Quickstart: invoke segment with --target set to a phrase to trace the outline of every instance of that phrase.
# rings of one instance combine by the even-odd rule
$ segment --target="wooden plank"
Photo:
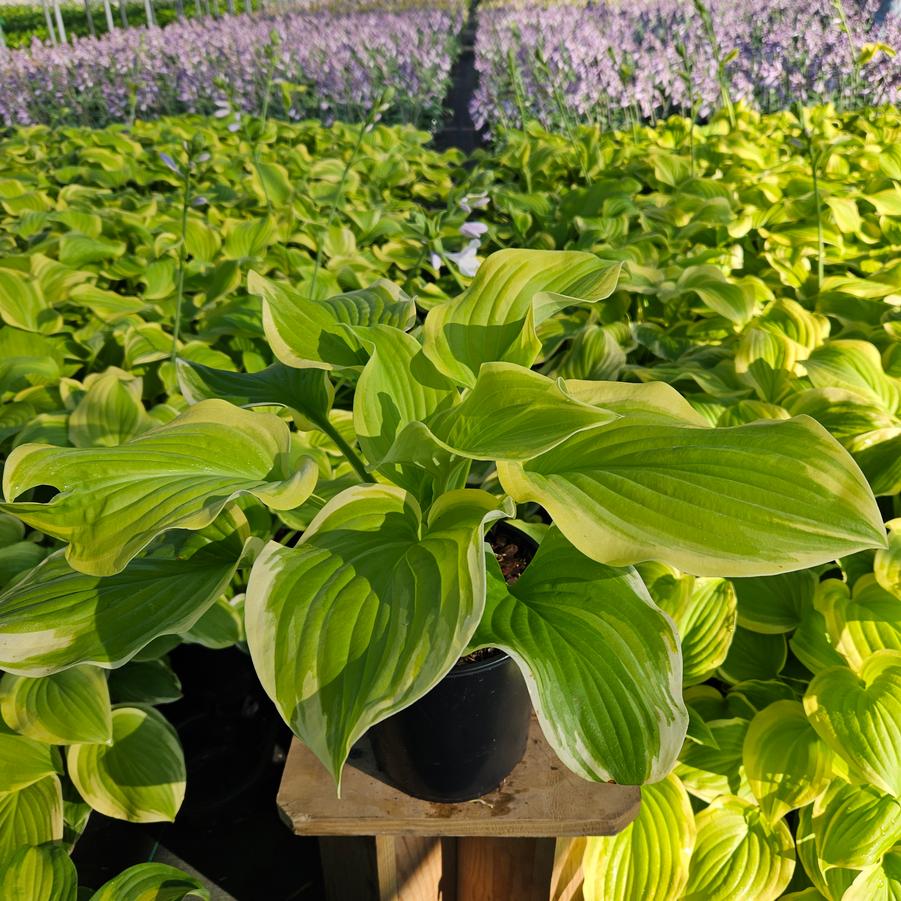
[[[640,794],[637,787],[587,782],[569,771],[553,754],[533,717],[526,755],[497,791],[474,801],[455,804],[438,804],[412,798],[387,783],[376,766],[371,750],[365,740],[353,750],[342,780],[342,799],[337,798],[332,780],[312,753],[296,740],[292,744],[278,796],[280,810],[297,835],[351,835],[494,836],[548,837],[615,834],[627,826],[639,812]]]
[[[552,877],[549,897],[551,901],[584,901],[582,889],[583,881],[582,861],[586,845],[586,839],[582,837],[573,838],[558,838],[556,842]]]
[[[346,901],[351,898],[355,901],[379,901],[379,877],[374,839],[370,837],[323,837],[319,842],[326,901]]]
[[[458,839],[458,867],[457,871],[458,901],[512,901],[548,901],[555,842],[549,838],[464,837]]]

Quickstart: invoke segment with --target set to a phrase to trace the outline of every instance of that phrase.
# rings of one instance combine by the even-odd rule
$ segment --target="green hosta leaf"
[[[484,363],[475,384],[460,404],[438,414],[429,421],[429,428],[447,449],[464,456],[488,460],[526,460],[550,449],[576,433],[613,420],[619,416],[591,404],[574,399],[555,381],[519,365],[508,363]]]
[[[828,866],[858,868],[877,863],[884,853],[901,840],[901,800],[881,793],[871,786],[853,786],[837,779],[813,806],[812,830],[815,836],[818,858]]]
[[[545,737],[568,767],[588,779],[633,784],[662,779],[670,770],[684,740],[688,717],[681,699],[681,671],[677,637],[670,620],[655,606],[634,569],[618,570],[599,564],[577,551],[554,527],[543,540],[535,557],[515,585],[507,587],[497,572],[489,581],[488,601],[482,621],[473,638],[472,647],[498,647],[510,653],[524,673]]]
[[[880,405],[889,412],[897,412],[901,403],[901,380],[885,375],[879,352],[871,343],[855,340],[834,340],[814,351],[804,364],[809,378],[815,388],[842,388],[860,395],[865,399]]]
[[[567,379],[564,385],[567,394],[576,399],[630,418],[637,417],[647,421],[673,425],[688,425],[705,427],[708,422],[673,388],[664,382],[632,383]]]
[[[227,503],[244,494],[253,494],[273,509],[290,509],[302,503],[313,490],[318,472],[309,457],[292,467],[290,434],[285,423],[273,415],[246,411],[220,400],[208,400],[194,406],[170,422],[115,448],[70,449],[36,445],[20,446],[10,455],[4,473],[4,494],[10,502],[32,487],[49,484],[61,491],[49,503],[19,502],[1,505],[32,526],[69,543],[66,559],[79,571],[95,575],[112,575],[122,571],[131,559],[161,533],[172,528],[200,529],[212,522]]]
[[[376,326],[354,330],[360,341],[368,347],[371,355],[359,379],[355,393],[353,422],[359,444],[369,462],[376,466],[383,463],[399,434],[407,424],[422,421],[442,405],[446,406],[456,400],[456,390],[452,383],[437,371],[423,354],[419,341],[394,327]],[[413,484],[403,468],[395,469],[388,467],[385,472],[400,484]]]
[[[463,386],[473,387],[482,363],[502,361],[531,367],[542,349],[534,328],[566,306],[605,299],[615,290],[621,266],[602,261],[593,255],[577,251],[509,250],[495,252],[483,263],[471,285],[459,298],[432,308],[425,321],[423,351],[438,370]]]
[[[765,816],[772,822],[782,819],[788,812],[813,801],[828,787],[832,778],[832,751],[819,737],[808,721],[801,703],[789,700],[780,700],[768,706],[754,717],[748,728],[743,747],[743,761],[749,784]]]
[[[62,840],[64,827],[62,790],[59,778],[55,775],[49,775],[17,791],[0,792],[0,872],[4,871],[6,863],[21,846],[41,845],[46,842]]]
[[[100,263],[120,257],[125,253],[127,246],[123,241],[107,241],[102,239],[74,233],[69,233],[62,236],[59,243],[59,262],[76,269],[91,263]]]
[[[4,587],[12,581],[15,577],[37,565],[47,553],[47,549],[30,541],[21,541],[0,549],[0,587]]]
[[[765,680],[773,678],[781,672],[787,660],[787,647],[784,635],[762,634],[739,627],[734,630],[731,644],[725,659],[719,668],[719,675],[728,682],[736,683],[749,680]]]
[[[141,704],[158,705],[179,700],[182,696],[180,679],[164,660],[151,661],[133,661],[110,672],[108,681],[111,700],[117,704]]]
[[[116,707],[112,714],[112,741],[111,745],[93,744],[71,745],[68,755],[69,775],[82,797],[96,810],[108,816],[133,822],[173,821],[184,797],[186,775],[183,754],[175,731],[162,715],[151,707]]]
[[[568,379],[617,379],[626,366],[626,353],[614,334],[609,328],[595,324],[589,324],[577,334],[557,368],[557,374]]]
[[[754,632],[775,634],[789,632],[799,625],[807,608],[811,604],[817,581],[815,573],[807,570],[766,577],[761,577],[733,580],[738,604],[738,621],[741,626]]]
[[[726,579],[694,579],[688,598],[660,602],[661,608],[673,618],[680,638],[683,658],[683,685],[690,685],[702,681],[723,662],[728,652],[735,628],[736,614],[736,602],[734,589]]]
[[[68,423],[68,434],[70,442],[78,448],[119,446],[148,429],[154,424],[146,414],[141,400],[143,379],[133,377],[121,370],[112,367],[101,374],[88,377],[85,384],[88,389],[70,415]]]
[[[368,326],[382,324],[405,330],[411,327],[415,320],[415,306],[413,301],[391,282],[380,280],[370,287],[324,300],[314,300],[280,282],[271,281],[251,271],[248,280],[248,290],[263,299],[263,326],[270,345],[277,358],[286,365],[302,368],[336,369],[361,367],[367,361],[367,355],[347,326]]]
[[[812,680],[804,699],[805,710],[817,732],[834,751],[849,764],[853,773],[889,794],[901,796],[901,651],[879,651],[866,660],[858,674],[847,668],[837,667],[824,670]]]
[[[62,318],[47,302],[34,281],[13,270],[0,268],[0,318],[9,325],[30,332],[50,333],[59,330],[62,324]]]
[[[854,881],[842,897],[842,901],[897,901],[901,896],[901,844],[883,857],[880,863],[861,871]]]
[[[24,788],[52,774],[62,772],[58,755],[47,743],[13,733],[0,724],[0,793],[14,791]]]
[[[274,243],[277,239],[277,228],[272,218],[264,217],[240,221],[232,219],[224,223],[224,230],[226,234],[224,249],[225,259],[244,260],[250,260],[264,254],[268,246]]]
[[[8,861],[0,880],[0,897],[33,901],[76,901],[78,889],[77,871],[65,848],[58,844],[45,843],[37,846],[20,847]]]
[[[689,267],[681,274],[676,285],[677,294],[695,293],[709,309],[735,323],[746,323],[753,314],[756,303],[753,292],[728,281],[721,271],[714,266],[704,265]]]
[[[791,833],[782,821],[770,826],[757,806],[738,798],[726,796],[713,800],[710,806],[695,816],[697,837],[690,864],[688,883],[682,898],[686,901],[734,901],[738,898],[771,901],[779,897],[791,880],[795,864],[795,854]]]
[[[711,720],[707,723],[715,744],[700,745],[695,743],[686,744],[674,771],[691,794],[709,803],[721,795],[736,795],[752,799],[743,764],[743,745],[748,727],[748,720],[736,717],[731,719]]]
[[[885,650],[901,651],[901,603],[894,595],[886,591],[877,583],[873,574],[867,574],[857,580],[850,595],[845,583],[830,579],[819,584],[816,605],[823,615],[832,644],[853,670],[859,671],[864,664],[876,651]]]
[[[889,534],[888,548],[877,550],[874,561],[874,575],[880,586],[901,601],[901,519],[897,519],[887,523]]]
[[[482,545],[484,524],[509,512],[484,491],[462,490],[443,494],[424,520],[414,499],[397,487],[365,485],[345,490],[325,506],[292,549],[271,542],[255,561],[248,586],[245,607],[247,638],[258,676],[285,720],[338,780],[351,745],[371,726],[425,694],[450,669],[468,643],[485,607],[485,576]]]
[[[48,676],[32,678],[5,673],[0,681],[0,711],[6,724],[17,732],[39,741],[55,744],[106,742],[111,738],[111,718],[110,701],[105,674],[95,667],[79,666]]]
[[[90,897],[90,901],[181,901],[186,898],[201,901],[209,901],[210,895],[200,882],[185,872],[170,866],[158,863],[144,863],[130,867],[108,882]]]
[[[782,422],[764,422],[727,429],[683,428],[632,421],[627,417],[576,435],[524,464],[499,462],[498,473],[503,488],[518,502],[535,501],[547,509],[554,521],[581,551],[601,561],[619,566],[651,559],[662,560],[695,575],[728,576],[764,575],[812,566],[860,549],[884,545],[883,521],[867,484],[848,454],[813,420],[803,417]]]
[[[821,612],[810,605],[805,612],[801,623],[789,640],[792,651],[801,663],[814,674],[835,666],[844,667],[848,662],[837,652],[831,643],[825,618]]]
[[[623,899],[640,899],[644,901],[677,901],[688,879],[689,862],[695,839],[695,823],[688,796],[678,778],[670,774],[664,781],[643,787],[641,807],[638,817],[617,836],[588,838],[583,864],[585,901],[619,901]]]
[[[874,400],[869,400],[862,394],[842,388],[820,388],[802,391],[785,399],[785,407],[794,415],[809,415],[820,423],[846,447],[862,434],[892,427],[895,423],[895,417],[885,410],[884,406]]]
[[[878,431],[860,437],[858,446],[851,446],[856,461],[870,484],[873,492],[879,496],[891,496],[901,492],[901,428],[892,428]]]
[[[320,370],[300,370],[277,362],[262,370],[252,373],[241,373],[211,368],[198,363],[179,359],[177,365],[180,390],[190,404],[194,404],[207,399],[220,398],[242,407],[279,405],[289,408],[302,429],[308,429],[327,420],[334,396],[334,390],[327,374]]]
[[[240,610],[235,608],[226,598],[219,598],[183,636],[185,642],[199,644],[210,649],[220,649],[234,645],[243,638],[243,623]]]
[[[151,555],[131,561],[121,573],[105,578],[75,572],[66,562],[61,551],[52,555],[17,584],[0,594],[0,668],[23,675],[42,676],[87,663],[109,668],[121,665],[158,636],[182,632],[190,628],[227,587],[237,568],[242,549],[240,535],[211,542],[201,540],[202,536],[176,532],[165,540]]]

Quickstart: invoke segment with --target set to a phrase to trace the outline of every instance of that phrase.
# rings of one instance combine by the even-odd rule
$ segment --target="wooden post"
[[[337,799],[332,781],[314,755],[297,741],[293,742],[277,799],[283,816],[297,834],[319,835],[327,901],[581,901],[581,861],[585,835],[614,835],[631,822],[639,811],[640,795],[636,787],[587,782],[566,769],[553,755],[533,718],[526,755],[497,791],[475,801],[456,804],[436,804],[409,797],[389,784],[378,769],[366,740],[354,749],[342,781],[342,799]]]

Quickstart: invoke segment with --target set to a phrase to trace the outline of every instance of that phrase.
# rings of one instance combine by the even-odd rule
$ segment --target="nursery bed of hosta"
[[[23,128],[0,142],[0,445],[5,461],[0,529],[0,897],[14,897],[41,875],[57,899],[75,898],[76,875],[66,855],[93,811],[140,824],[174,819],[186,791],[183,752],[164,712],[181,691],[167,655],[181,642],[249,650],[261,682],[284,718],[338,778],[351,743],[368,727],[431,686],[468,647],[502,646],[526,669],[546,737],[565,763],[587,778],[645,784],[639,819],[619,835],[583,843],[586,899],[890,899],[901,893],[901,270],[901,114],[891,107],[839,114],[829,106],[762,117],[741,105],[700,127],[680,118],[609,134],[587,126],[503,132],[472,160],[428,149],[427,135],[407,128],[275,123],[240,117],[164,120],[102,130]],[[422,628],[385,631],[364,648],[369,669],[335,663],[353,640],[327,612],[340,602],[362,624],[389,608],[376,574],[399,548],[413,557],[442,624],[423,617],[417,580],[397,563],[393,595],[411,598],[403,620]],[[484,529],[501,516],[542,544],[532,566],[509,591],[480,561]],[[94,897],[126,900],[170,870],[129,872]],[[337,565],[373,586],[362,602],[316,568]],[[324,580],[312,601],[297,587]]]

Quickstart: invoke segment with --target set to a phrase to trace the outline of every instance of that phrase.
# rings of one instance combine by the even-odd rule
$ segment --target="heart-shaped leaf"
[[[111,736],[111,710],[106,678],[102,671],[93,666],[77,666],[53,675],[32,678],[5,673],[0,681],[0,711],[6,724],[17,732],[39,741],[51,744],[100,743],[108,741]]]
[[[578,251],[521,250],[508,249],[494,253],[483,263],[471,285],[460,297],[431,309],[425,321],[423,351],[437,369],[461,385],[473,387],[482,363],[503,361],[531,367],[541,350],[541,344],[535,332],[536,326],[564,307],[586,302],[594,302],[610,297],[616,286],[622,264],[603,262],[593,255]]]
[[[783,633],[791,631],[799,625],[807,608],[811,604],[817,581],[815,573],[807,570],[772,576],[733,580],[738,606],[738,622],[742,627],[760,633]]]
[[[684,428],[630,421],[628,417],[577,434],[525,464],[499,462],[497,471],[503,488],[518,502],[535,501],[546,508],[557,525],[583,553],[615,566],[657,559],[696,575],[725,576],[765,575],[812,566],[864,548],[884,546],[885,540],[881,516],[865,479],[846,452],[822,427],[805,417],[779,422],[763,422],[726,429]]]
[[[292,465],[290,433],[285,423],[273,415],[246,411],[220,400],[207,400],[190,408],[175,419],[118,447],[78,449],[33,445],[18,446],[7,460],[3,484],[6,500],[13,501],[30,488],[49,484],[60,491],[49,503],[19,502],[0,505],[32,526],[69,543],[66,556],[73,569],[100,577],[120,573],[132,558],[162,532],[176,528],[196,530],[209,525],[229,502],[244,494],[252,494],[274,509],[291,509],[304,501],[312,491],[318,474],[315,464],[308,457]]]
[[[871,786],[853,786],[835,779],[826,793],[813,805],[812,829],[815,836],[818,856],[825,865],[857,869],[874,864],[895,844],[901,840],[901,800],[881,793]]]
[[[889,543],[887,548],[877,550],[874,561],[874,575],[879,584],[896,598],[901,601],[901,519],[896,519],[887,523],[889,530]]]
[[[415,320],[415,306],[413,301],[391,282],[380,280],[370,287],[322,300],[313,300],[281,282],[274,282],[251,271],[248,280],[248,290],[263,300],[263,324],[267,339],[276,357],[286,365],[301,368],[337,369],[361,367],[368,356],[347,326],[366,326],[382,324],[405,330],[410,328]]]
[[[835,667],[824,670],[811,681],[804,699],[804,707],[813,726],[826,743],[848,763],[854,773],[883,791],[896,796],[901,795],[901,651],[878,651],[866,660],[858,673],[844,667]]]
[[[782,819],[788,812],[813,801],[827,788],[832,778],[833,753],[817,734],[808,721],[801,703],[790,700],[780,700],[768,706],[753,718],[748,728],[743,747],[743,761],[749,784],[766,817],[772,822]]]
[[[76,901],[78,890],[78,878],[76,868],[64,846],[57,844],[45,843],[40,845],[20,847],[8,861],[0,878],[0,897],[33,901]]]
[[[143,863],[130,867],[108,882],[90,897],[90,901],[162,901],[183,901],[183,899],[198,899],[198,901],[209,901],[210,895],[208,890],[194,877],[177,868],[162,863]]]
[[[681,671],[678,641],[672,622],[654,604],[634,569],[614,569],[587,558],[573,547],[554,527],[549,530],[531,564],[515,584],[507,588],[494,565],[485,613],[471,647],[499,647],[511,655],[522,669],[546,739],[569,768],[588,779],[633,784],[662,779],[670,770],[686,736],[687,716],[681,697]]]
[[[345,490],[321,510],[293,549],[271,542],[255,561],[248,585],[245,606],[247,640],[262,684],[291,728],[311,748],[338,782],[350,747],[369,727],[418,699],[437,683],[461,655],[481,617],[485,601],[485,569],[481,542],[486,523],[512,513],[486,492],[465,489],[444,494],[424,519],[414,498],[393,486],[363,485]]]
[[[674,772],[681,779],[689,793],[707,802],[712,801],[721,795],[735,795],[749,799],[753,797],[748,784],[743,762],[743,745],[748,727],[748,720],[738,717],[708,720],[707,725],[714,742],[706,744],[686,743]]]
[[[847,890],[842,896],[842,901],[896,901],[901,895],[901,844],[884,855],[881,861],[861,871]]]
[[[617,836],[588,838],[583,864],[585,901],[612,901],[616,899],[641,899],[645,901],[677,901],[688,879],[689,862],[695,839],[695,823],[688,795],[677,777],[670,775],[660,782],[643,787],[639,816]]]
[[[782,820],[771,826],[756,805],[735,797],[725,796],[718,798],[695,817],[697,833],[694,851],[691,858],[688,882],[682,897],[685,901],[733,901],[738,898],[771,901],[779,897],[791,880],[795,864],[794,845],[790,831]]]
[[[46,743],[11,732],[0,722],[0,793],[20,790],[48,776],[62,771],[58,753]]]
[[[23,846],[40,845],[47,842],[62,840],[64,827],[62,787],[57,775],[49,775],[17,791],[0,792],[0,872],[4,871],[8,860]]]
[[[119,666],[158,636],[176,634],[188,630],[226,589],[237,568],[242,550],[241,532],[212,542],[201,535],[177,532],[168,536],[150,555],[131,561],[121,573],[104,578],[77,572],[68,565],[60,551],[53,554],[18,583],[0,594],[0,667],[11,672],[31,676],[42,676],[86,663],[108,668]]]
[[[186,774],[183,754],[176,732],[163,716],[151,707],[117,707],[112,714],[112,744],[77,744],[70,747],[67,759],[70,777],[81,795],[94,809],[108,816],[133,822],[173,821],[184,797]]]

